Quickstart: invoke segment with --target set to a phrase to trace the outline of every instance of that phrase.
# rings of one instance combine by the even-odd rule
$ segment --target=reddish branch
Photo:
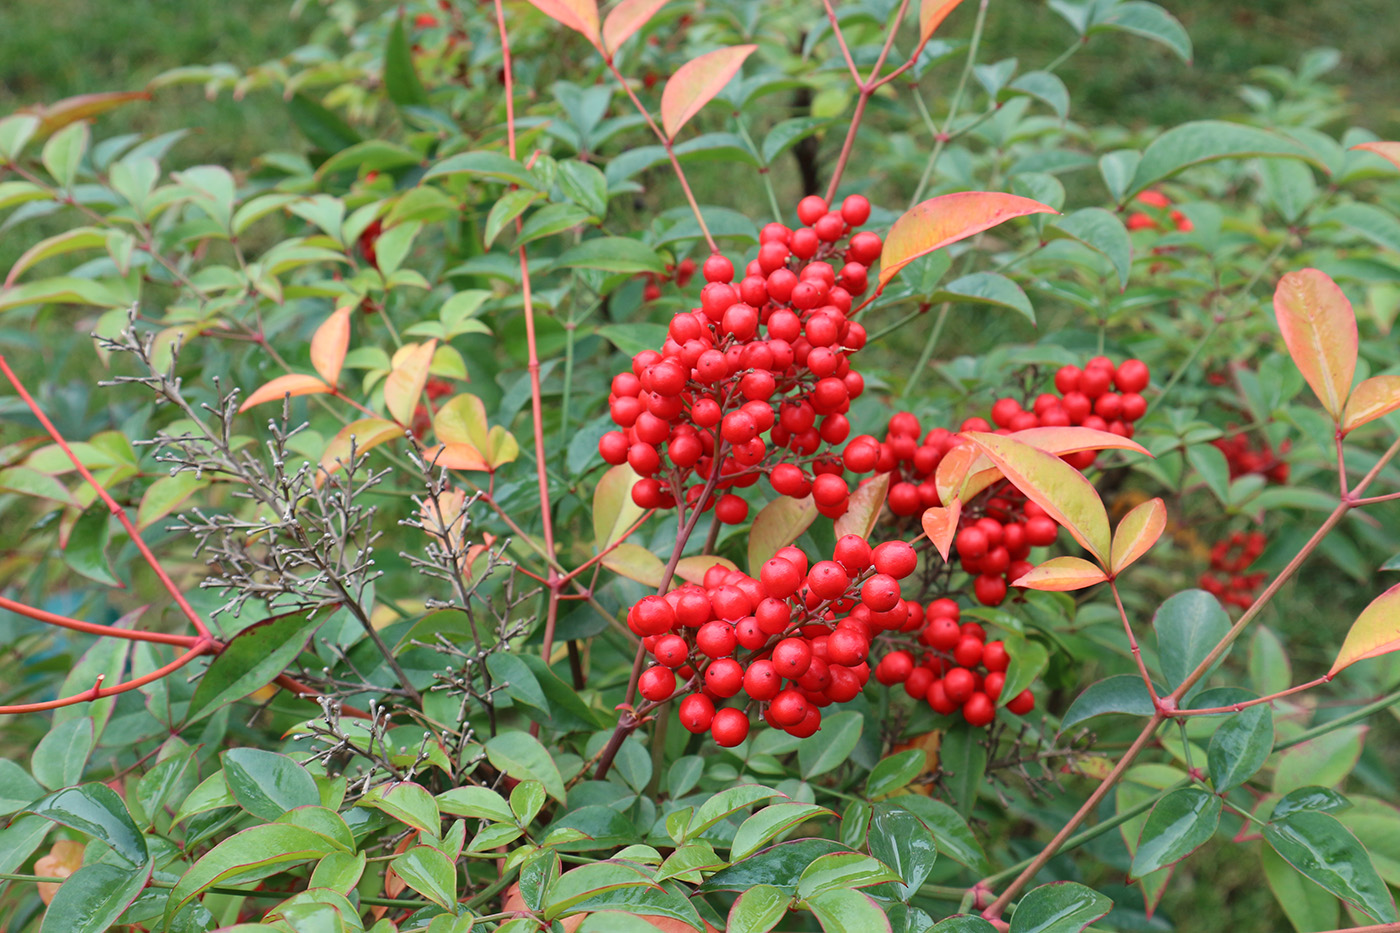
[[[49,701],[0,707],[0,715],[6,715],[39,712],[96,700],[134,690],[168,676],[202,655],[216,652],[216,642],[211,639],[199,638],[189,650],[171,662],[144,675],[112,687],[102,687],[105,675],[99,674],[93,687],[82,693]]]

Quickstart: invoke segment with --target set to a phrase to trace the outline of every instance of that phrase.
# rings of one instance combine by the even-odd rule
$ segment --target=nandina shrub
[[[8,534],[0,603],[8,639],[0,906],[9,929],[707,930],[1041,931],[1247,928],[1252,916],[1193,916],[1201,875],[1272,896],[1249,902],[1264,930],[1394,924],[1394,730],[1398,597],[1375,575],[1394,564],[1396,353],[1396,145],[1345,123],[1323,54],[1255,76],[1252,118],[1142,131],[1075,124],[1058,65],[1089,42],[1150,43],[1189,61],[1190,38],[1151,2],[1059,3],[1067,49],[1037,70],[982,42],[994,4],[736,5],[538,0],[534,4],[337,5],[313,45],[245,73],[226,65],[177,69],[148,89],[48,103],[0,120],[0,200],[6,233],[27,243],[0,288],[0,311],[79,358],[92,378],[71,389],[26,352],[0,357],[13,396],[0,421],[0,507]],[[182,165],[178,138],[94,137],[93,121],[115,107],[173,107],[188,82],[213,94],[280,93],[300,139],[248,166]]]

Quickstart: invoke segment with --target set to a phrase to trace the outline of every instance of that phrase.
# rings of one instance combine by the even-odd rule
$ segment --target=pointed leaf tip
[[[736,74],[745,60],[758,46],[751,44],[719,49],[696,58],[681,66],[666,83],[661,100],[661,113],[663,129],[668,140],[674,140],[679,131],[701,108],[718,94]]]
[[[1054,209],[1033,199],[996,192],[968,191],[942,195],[922,202],[903,214],[888,231],[881,256],[878,289],[883,289],[905,265],[924,255],[1013,218],[1038,213],[1059,213]]]
[[[1329,275],[1319,270],[1309,268],[1288,273],[1280,279],[1274,297],[1274,306],[1278,325],[1293,361],[1334,421],[1341,422],[1353,379],[1358,355],[1358,335],[1355,315],[1351,303]]]

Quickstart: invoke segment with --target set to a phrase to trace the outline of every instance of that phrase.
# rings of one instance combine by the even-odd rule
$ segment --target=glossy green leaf
[[[1282,157],[1304,159],[1326,170],[1318,155],[1285,136],[1252,126],[1215,120],[1201,120],[1178,125],[1156,137],[1144,151],[1125,194],[1132,196],[1190,167],[1226,158]]]
[[[1319,786],[1305,786],[1289,792],[1278,799],[1273,808],[1270,820],[1277,821],[1292,813],[1307,810],[1312,810],[1332,813],[1344,811],[1352,806],[1348,799],[1334,790]]]
[[[962,276],[940,287],[925,299],[931,303],[951,302],[988,304],[1015,310],[1033,324],[1037,321],[1033,306],[1020,285],[1002,274],[989,272],[977,272]]]
[[[1272,751],[1274,736],[1272,711],[1266,703],[1244,709],[1229,718],[1214,732],[1208,751],[1208,767],[1212,783],[1217,793],[1223,793],[1247,781],[1264,765]]]
[[[878,859],[857,853],[834,853],[816,858],[802,873],[798,881],[797,892],[799,899],[809,899],[816,894],[841,888],[846,889],[864,887],[885,882],[900,881],[900,877]]]
[[[941,921],[933,926],[928,933],[995,933],[996,929],[987,921],[981,917],[972,915],[955,915]]]
[[[71,189],[90,142],[90,126],[85,122],[77,122],[67,126],[52,135],[42,149],[41,162],[60,188]]]
[[[1119,292],[1127,287],[1131,270],[1132,250],[1128,231],[1118,216],[1102,208],[1091,207],[1079,210],[1053,221],[1048,228],[1051,232],[1057,231],[1100,253],[1110,261],[1116,274]]]
[[[445,909],[453,909],[457,899],[457,880],[455,867],[444,854],[430,846],[418,844],[392,860],[390,865],[409,887]]]
[[[514,702],[523,706],[527,715],[541,722],[548,722],[552,717],[551,705],[530,668],[517,656],[508,652],[495,652],[487,656],[486,665],[494,684],[500,686]]]
[[[964,723],[959,723],[944,734],[939,751],[940,765],[945,786],[949,789],[956,810],[965,816],[969,814],[985,781],[988,753],[983,743],[984,733],[982,729],[974,730]]]
[[[404,16],[401,11],[391,26],[384,54],[384,88],[390,99],[400,107],[426,107],[429,101],[427,92],[414,67],[412,48],[405,29]]]
[[[522,781],[512,790],[510,798],[510,807],[519,825],[528,826],[533,820],[545,802],[547,796],[542,784],[537,781]]]
[[[0,758],[0,817],[25,808],[29,804],[44,796],[45,790],[29,773],[17,763],[7,758]]]
[[[623,274],[635,274],[647,272],[664,273],[664,259],[650,247],[635,239],[615,236],[603,236],[589,239],[564,251],[551,265],[560,268],[585,268]]]
[[[484,150],[457,154],[442,160],[427,171],[424,176],[426,180],[457,174],[466,174],[481,177],[499,183],[514,184],[537,191],[541,187],[539,181],[524,165],[502,153]]]
[[[1284,751],[1277,760],[1273,784],[1274,792],[1283,794],[1304,786],[1316,785],[1330,787],[1340,784],[1352,771],[1360,757],[1367,728],[1363,725],[1354,725],[1329,732],[1294,746]]]
[[[886,913],[870,896],[859,891],[840,889],[830,889],[805,898],[806,906],[818,920],[824,933],[890,933],[890,924]]]
[[[1066,731],[1084,721],[1100,715],[1118,713],[1146,717],[1151,716],[1154,710],[1151,698],[1140,676],[1136,674],[1122,674],[1110,677],[1092,684],[1073,701],[1061,720],[1061,733]]]
[[[570,912],[574,913],[616,910],[648,916],[665,917],[678,921],[696,930],[702,929],[703,923],[697,911],[681,888],[674,882],[669,882],[664,886],[623,886],[600,891],[575,904]]]
[[[146,865],[148,854],[147,843],[120,797],[110,788],[100,783],[90,783],[60,790],[33,804],[28,811],[90,836],[106,844],[132,866]]]
[[[216,884],[233,885],[254,882],[278,873],[293,864],[318,859],[336,851],[335,845],[324,836],[304,828],[282,824],[263,824],[238,833],[215,846],[186,871],[170,892],[165,914],[166,925],[183,906],[209,887]]]
[[[828,772],[847,761],[860,739],[865,722],[864,717],[856,711],[843,711],[824,717],[821,729],[815,735],[802,740],[798,748],[798,759],[803,778],[809,779]]]
[[[234,797],[245,810],[265,821],[274,821],[287,811],[296,807],[318,805],[320,800],[315,781],[303,766],[287,756],[251,747],[243,747],[224,752],[222,758],[227,786]]]
[[[1203,590],[1192,589],[1177,593],[1162,603],[1153,618],[1153,626],[1157,637],[1159,662],[1169,690],[1175,690],[1221,641],[1230,630],[1230,620],[1217,598]]]
[[[82,716],[58,723],[43,736],[34,750],[31,762],[31,771],[35,779],[47,788],[53,790],[77,784],[81,779],[83,771],[94,744],[94,722],[90,717]]]
[[[266,619],[249,626],[230,639],[224,650],[211,663],[196,687],[185,723],[195,722],[219,708],[242,698],[271,682],[290,666],[322,621],[319,617],[311,618],[302,613],[292,613]]]
[[[932,832],[940,853],[966,866],[979,875],[989,874],[991,869],[983,849],[962,815],[947,804],[933,798],[915,794],[907,794],[892,798],[889,802],[913,813]]]
[[[760,884],[769,884],[795,896],[800,875],[817,859],[828,854],[849,853],[848,849],[833,840],[814,838],[790,841],[771,846],[714,874],[700,886],[700,891],[705,892],[720,890],[743,891]]]
[[[655,887],[654,882],[638,868],[626,863],[610,861],[602,861],[583,865],[561,874],[551,888],[543,911],[546,918],[551,919],[567,915],[580,903],[598,894],[625,888]]]
[[[1270,847],[1266,845],[1260,847],[1260,858],[1266,881],[1275,899],[1298,933],[1337,929],[1340,901],[1329,892],[1296,870]]]
[[[726,933],[766,933],[778,924],[788,911],[791,903],[791,897],[772,885],[760,884],[747,890],[736,899],[729,912]]]
[[[1331,815],[1315,811],[1299,811],[1266,826],[1263,831],[1268,844],[1292,866],[1325,889],[1382,923],[1395,923],[1397,918],[1394,902],[1385,884],[1380,878],[1360,842]]]
[[[198,477],[192,470],[157,479],[144,493],[139,506],[136,523],[138,530],[142,530],[170,514],[198,490],[208,487],[212,483],[208,476]]]
[[[415,782],[402,781],[374,787],[360,799],[359,805],[371,807],[382,811],[400,822],[436,836],[441,832],[441,820],[437,802],[425,788]]]
[[[1222,806],[1221,798],[1200,788],[1188,787],[1174,791],[1163,798],[1154,806],[1141,833],[1130,873],[1135,878],[1140,878],[1184,858],[1211,838],[1218,827]]]
[[[834,815],[830,810],[816,805],[794,802],[779,802],[758,810],[743,822],[735,834],[731,844],[730,859],[736,861],[747,857],[781,834],[790,830],[818,814]]]
[[[902,880],[895,884],[902,900],[909,901],[928,877],[936,863],[937,851],[933,835],[923,823],[909,811],[887,802],[877,804],[870,822],[867,839],[870,853],[896,872]]]
[[[502,732],[488,741],[485,748],[489,760],[493,766],[519,780],[538,780],[553,798],[562,803],[566,800],[563,780],[553,758],[537,739],[524,732]]]
[[[1058,882],[1034,888],[1021,899],[1011,919],[1010,933],[1077,933],[1104,916],[1112,909],[1113,903],[1109,898],[1085,886],[1071,882]]]
[[[1190,65],[1192,58],[1192,43],[1185,27],[1170,13],[1158,4],[1139,0],[1127,0],[1110,7],[1108,15],[1099,20],[1089,28],[1088,33],[1112,30],[1125,32],[1155,41],[1168,47]]]
[[[112,927],[127,908],[141,894],[150,876],[152,866],[148,863],[131,870],[107,863],[95,863],[78,868],[59,888],[45,913],[40,933],[101,933]]]
[[[492,207],[486,219],[483,235],[484,245],[489,248],[494,242],[506,225],[518,218],[534,201],[543,196],[540,192],[527,189],[518,189],[504,193]]]
[[[866,796],[872,799],[882,796],[904,787],[922,772],[927,756],[923,750],[915,748],[893,754],[884,758],[871,770],[866,782]]]
[[[317,864],[308,882],[308,888],[328,888],[346,896],[358,885],[367,863],[367,855],[362,852],[333,852],[321,859]]]
[[[731,814],[761,801],[784,795],[770,788],[755,784],[745,784],[728,788],[715,794],[698,807],[689,820],[685,833],[685,839],[692,839]]]

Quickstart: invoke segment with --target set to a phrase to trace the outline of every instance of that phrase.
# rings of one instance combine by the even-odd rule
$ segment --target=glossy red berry
[[[843,595],[850,582],[850,577],[835,561],[818,561],[807,574],[807,582],[812,592],[822,599],[833,599]]]
[[[1004,577],[984,574],[978,576],[974,582],[974,595],[983,605],[992,606],[1000,605],[1004,600],[1007,594],[1008,587]]]
[[[769,712],[774,722],[780,727],[794,726],[802,722],[807,713],[809,705],[801,693],[794,689],[788,688],[778,693],[769,704]]]
[[[926,638],[930,646],[940,651],[949,652],[960,642],[962,635],[958,624],[955,619],[945,616],[940,616],[932,619],[929,623],[926,632]]]
[[[690,649],[683,638],[672,633],[658,637],[652,652],[658,663],[672,669],[678,668],[686,663]]]
[[[971,726],[980,728],[989,725],[995,718],[995,707],[991,699],[984,692],[978,691],[972,693],[963,705],[962,712],[965,719]]]
[[[636,604],[628,618],[634,631],[640,636],[659,635],[669,632],[675,622],[675,612],[664,597],[653,595],[644,598]]]
[[[783,638],[774,648],[771,657],[774,668],[784,679],[795,680],[805,674],[811,664],[813,655],[811,647],[805,639],[797,637]]]
[[[891,610],[899,602],[901,595],[899,583],[893,577],[886,574],[878,573],[865,580],[861,588],[861,599],[872,611],[883,612]]]
[[[720,498],[715,507],[715,514],[717,519],[724,524],[740,524],[746,519],[748,512],[748,502],[735,494],[726,494]]]
[[[663,701],[671,697],[676,687],[676,675],[669,667],[654,666],[644,671],[638,680],[638,691],[646,699],[653,702]]]
[[[783,558],[774,557],[764,563],[760,569],[760,578],[769,596],[784,600],[796,593],[803,581],[803,574],[789,561]]]
[[[1148,386],[1150,379],[1150,372],[1148,366],[1139,359],[1128,359],[1117,368],[1114,378],[1114,383],[1120,392],[1127,393],[1140,393]]]
[[[738,661],[732,658],[720,658],[710,663],[704,674],[705,687],[716,696],[723,698],[732,697],[741,690],[744,682],[744,670]]]
[[[698,734],[708,731],[715,716],[715,710],[713,702],[710,698],[702,694],[697,693],[686,697],[680,702],[678,709],[678,717],[684,728],[691,733]]]
[[[873,551],[873,563],[877,571],[898,579],[904,579],[915,571],[917,564],[917,555],[913,547],[904,541],[888,541],[877,545]]]
[[[720,254],[713,254],[704,261],[702,268],[702,274],[707,282],[732,282],[734,274],[734,268],[732,262]]]
[[[1002,641],[998,640],[987,643],[982,650],[981,662],[989,672],[1004,672],[1009,665],[1009,656]]]
[[[1029,689],[1025,689],[1006,704],[1006,709],[1016,715],[1024,715],[1034,709],[1035,705],[1035,697]]]
[[[750,722],[746,715],[740,710],[732,708],[724,708],[714,714],[710,730],[716,744],[722,747],[733,747],[739,745],[747,738],[750,728]]]
[[[750,664],[744,675],[743,688],[746,694],[751,698],[758,701],[768,701],[775,697],[781,689],[782,678],[770,660],[756,660]]]
[[[952,655],[957,664],[963,667],[971,669],[983,661],[984,646],[979,639],[969,636],[963,636],[953,650]]]
[[[891,652],[881,659],[875,669],[874,676],[879,683],[887,686],[907,681],[914,669],[914,659],[912,654],[907,651],[900,650]]]
[[[976,677],[972,671],[961,667],[955,667],[947,673],[943,679],[944,689],[949,699],[960,706],[976,691]]]

